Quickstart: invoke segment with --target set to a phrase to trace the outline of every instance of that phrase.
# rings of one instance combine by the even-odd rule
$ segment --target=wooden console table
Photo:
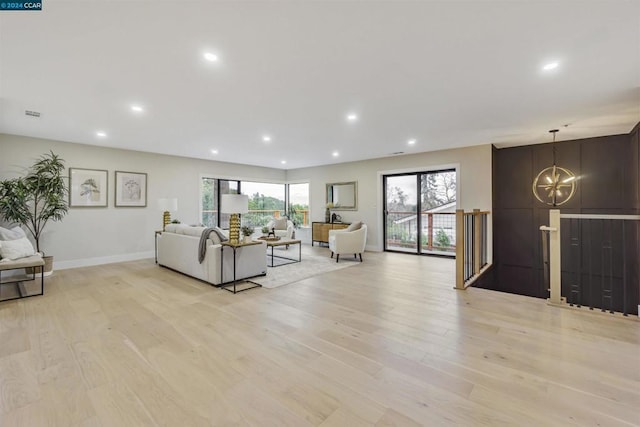
[[[348,227],[351,223],[342,223],[333,222],[335,223],[317,222],[312,222],[312,247],[315,242],[328,244],[329,230],[338,229],[343,229]]]

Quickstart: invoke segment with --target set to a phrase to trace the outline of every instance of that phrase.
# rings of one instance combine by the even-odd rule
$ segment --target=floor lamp
[[[234,194],[223,194],[221,197],[221,213],[226,214],[230,214],[229,227],[229,239],[231,244],[238,244],[240,241],[240,218],[239,214],[243,214],[248,213],[248,195]]]

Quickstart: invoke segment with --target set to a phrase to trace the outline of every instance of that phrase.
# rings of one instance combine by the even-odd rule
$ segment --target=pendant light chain
[[[555,167],[556,163],[556,133],[560,130],[556,129],[549,130],[550,134],[551,132],[553,136],[552,147],[553,164]]]

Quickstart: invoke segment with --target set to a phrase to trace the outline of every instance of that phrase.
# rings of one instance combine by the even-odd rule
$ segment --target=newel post
[[[560,210],[556,209],[551,209],[549,212],[549,226],[550,230],[549,235],[549,262],[550,284],[550,294],[549,303],[559,305],[563,303],[561,293],[561,243],[560,214]]]
[[[464,251],[464,232],[465,234],[464,225],[464,211],[458,208],[456,211],[456,280],[455,289],[464,290]]]

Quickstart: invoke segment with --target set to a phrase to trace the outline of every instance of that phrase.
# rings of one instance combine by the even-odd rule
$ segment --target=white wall
[[[55,257],[55,268],[65,268],[152,257],[154,248],[154,231],[162,228],[162,213],[157,208],[157,198],[176,197],[178,201],[178,212],[171,216],[185,223],[199,223],[199,183],[201,175],[282,182],[287,178],[283,170],[122,150],[56,141],[0,134],[0,179],[11,178],[22,174],[23,169],[31,165],[36,158],[51,150],[64,159],[67,167],[109,170],[108,208],[71,208],[63,221],[48,224],[41,240],[41,249]],[[114,208],[114,174],[115,170],[148,173],[147,208]]]
[[[484,210],[492,210],[492,172],[491,167],[492,149],[490,145],[472,147],[392,157],[309,168],[296,169],[287,171],[287,181],[308,181],[310,185],[310,205],[312,221],[324,221],[326,184],[333,182],[358,181],[358,211],[337,211],[345,222],[361,220],[368,224],[369,228],[367,250],[383,250],[382,211],[382,175],[391,173],[424,171],[455,167],[458,172],[458,208],[466,210],[477,208]],[[493,251],[489,247],[489,255]]]
[[[48,224],[41,242],[43,250],[55,256],[55,268],[65,268],[152,257],[154,245],[154,231],[162,227],[162,214],[156,207],[157,198],[178,197],[179,211],[172,216],[188,224],[199,222],[199,206],[200,176],[207,176],[271,182],[310,182],[310,221],[324,221],[326,182],[358,181],[358,211],[337,211],[346,222],[361,220],[369,224],[368,250],[382,250],[382,175],[388,173],[431,170],[454,166],[458,171],[458,207],[467,210],[476,208],[491,210],[491,145],[392,157],[287,171],[275,169],[130,151],[41,139],[0,134],[0,180],[17,176],[39,156],[51,149],[66,161],[67,167],[109,170],[108,208],[71,208],[62,222]],[[114,208],[114,174],[116,170],[148,173],[147,208]]]

